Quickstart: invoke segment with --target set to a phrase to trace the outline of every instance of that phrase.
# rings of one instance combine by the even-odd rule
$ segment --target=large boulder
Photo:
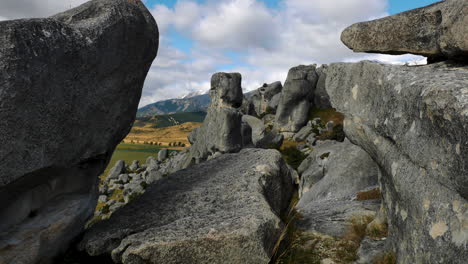
[[[378,187],[379,167],[363,149],[346,140],[343,142],[327,141],[317,146],[301,164],[298,170],[301,175],[301,180],[299,188],[299,194],[300,198],[297,208],[302,217],[298,224],[303,230],[318,232],[337,237],[343,236],[347,230],[348,224],[352,217],[366,215],[374,215],[380,206],[380,200],[356,201],[357,193]]]
[[[242,147],[241,121],[242,115],[240,111],[244,98],[241,86],[241,75],[238,73],[217,73],[212,76],[210,93],[211,101],[207,114],[202,126],[199,128],[190,136],[192,145],[189,150],[181,167],[185,168],[191,165],[205,160],[211,155],[217,152],[226,153],[238,152]]]
[[[258,117],[268,113],[274,113],[275,109],[270,108],[270,103],[274,96],[281,93],[283,87],[280,81],[269,84],[265,84],[261,87],[254,91],[251,95],[250,100],[254,107],[255,113]]]
[[[425,7],[405,12],[373,21],[354,24],[345,30],[342,34],[341,39],[349,48],[357,52],[365,52],[395,54],[403,54],[408,53],[421,55],[430,57],[436,60],[443,58],[448,58],[466,60],[468,52],[468,27],[466,26],[468,22],[468,2],[465,0],[448,0]]]
[[[134,120],[146,75],[158,50],[158,31],[154,19],[142,3],[123,0],[101,0],[89,2],[76,8],[49,18],[0,21],[0,141],[2,145],[0,149],[0,198],[3,204],[0,210],[0,263],[46,263],[67,247],[71,239],[81,232],[86,222],[93,213],[98,197],[98,176],[104,171],[116,146],[128,133]]]
[[[393,247],[396,251],[399,263],[465,263],[468,256],[467,246],[468,238],[468,174],[468,67],[444,63],[415,67],[388,65],[369,62],[361,62],[354,64],[339,63],[331,65],[327,71],[326,87],[334,107],[345,115],[344,128],[347,136],[354,143],[362,147],[378,164],[382,171],[381,183],[386,210],[388,214],[389,229]]]
[[[276,114],[275,121],[275,129],[281,132],[295,133],[307,123],[310,108],[318,78],[315,65],[303,66],[305,65],[300,65],[289,70],[288,76],[281,94],[280,100]]]
[[[291,176],[292,172],[284,162],[277,150],[244,149],[240,153],[223,155],[217,158],[174,173],[150,186],[144,194],[116,212],[109,220],[98,223],[86,232],[79,248],[94,256],[109,254],[116,263],[269,263],[276,243],[282,232],[283,224],[279,217],[287,211],[293,191]]]

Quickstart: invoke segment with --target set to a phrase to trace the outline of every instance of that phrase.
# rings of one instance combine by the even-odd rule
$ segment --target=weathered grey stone
[[[359,147],[346,140],[344,142],[330,141],[326,141],[325,143],[315,147],[313,151],[299,166],[298,171],[301,175],[300,193],[301,199],[299,203],[301,205],[311,201],[325,198],[330,199],[354,198],[358,192],[372,186],[377,186],[379,171],[377,165],[365,151]],[[322,176],[309,178],[307,172],[309,168],[314,168],[314,170],[322,174]]]
[[[137,171],[140,167],[139,161],[137,160],[133,160],[131,165],[129,167],[130,170],[133,171]]]
[[[107,201],[108,197],[105,195],[100,195],[98,198],[98,202],[103,203]]]
[[[248,123],[243,121],[241,124],[242,146],[243,145],[244,148],[249,148],[255,147],[252,141],[252,128]]]
[[[158,170],[159,168],[159,161],[157,159],[152,156],[151,156],[147,158],[146,163],[146,171],[151,171]]]
[[[326,87],[333,105],[339,111],[345,114],[344,126],[347,137],[367,151],[379,165],[383,172],[381,178],[382,190],[388,218],[390,238],[397,254],[399,263],[464,263],[468,256],[466,248],[468,236],[468,228],[466,224],[468,217],[468,179],[467,175],[468,159],[468,67],[441,63],[417,67],[386,65],[369,62],[362,62],[354,64],[334,64],[328,68]]]
[[[315,65],[306,66],[300,65],[289,70],[288,76],[281,94],[281,98],[277,110],[275,122],[275,129],[281,132],[296,132],[305,125],[306,125],[311,104],[318,79]]]
[[[402,54],[409,53],[431,57],[437,59],[441,57],[466,60],[468,52],[468,27],[466,26],[468,19],[468,2],[464,0],[447,0],[422,8],[412,10],[373,21],[354,24],[345,30],[342,34],[341,39],[349,48],[357,52],[365,52],[395,54]]]
[[[243,100],[241,84],[241,75],[238,73],[217,73],[212,76],[210,93],[211,101],[211,105],[209,106],[207,115],[202,126],[198,129],[194,135],[196,138],[192,139],[193,145],[189,148],[188,152],[185,156],[185,160],[182,165],[182,169],[205,160],[211,155],[217,152],[226,153],[238,152],[242,147],[241,122],[242,114],[239,110]]]
[[[299,132],[294,135],[293,139],[298,142],[303,141],[312,133],[313,129],[313,128],[309,126],[305,126],[299,130]]]
[[[115,163],[114,167],[112,167],[108,174],[107,179],[108,181],[114,179],[118,179],[119,175],[123,173],[125,173],[125,163],[123,160],[119,160]]]
[[[279,94],[274,95],[269,102],[267,107],[269,108],[272,113],[276,113],[278,106],[280,102],[281,97],[281,93],[277,93]]]
[[[118,181],[124,183],[128,183],[129,179],[129,175],[127,174],[123,174],[119,175]]]
[[[355,201],[357,193],[377,185],[379,172],[378,166],[365,151],[346,140],[344,142],[328,141],[314,148],[310,155],[305,159],[298,169],[301,176],[299,191],[300,198],[297,209],[303,218],[297,223],[303,230],[318,232],[337,237],[344,235],[351,217],[366,215],[375,215],[379,208],[381,201]]]
[[[272,131],[268,131],[265,126],[263,121],[253,116],[246,115],[242,116],[242,121],[247,124],[250,128],[251,134],[251,140],[254,146],[258,148],[278,148],[282,145],[283,139],[283,135],[279,134]],[[248,138],[243,141],[247,144],[250,142]],[[244,131],[245,136],[248,137],[248,133]]]
[[[325,87],[326,77],[326,70],[328,66],[327,65],[323,65],[316,70],[316,71],[318,75],[319,76],[315,91],[314,92],[313,106],[317,108],[323,109],[327,109],[332,107],[330,101],[330,99]]]
[[[254,91],[251,96],[250,99],[254,107],[255,115],[260,116],[269,113],[273,113],[276,108],[272,109],[269,108],[270,103],[274,96],[280,94],[283,87],[280,81],[269,84],[265,84],[261,87]]]
[[[306,144],[309,146],[314,146],[317,141],[317,135],[315,133],[311,133],[306,139]]]
[[[144,194],[116,212],[109,220],[97,223],[84,236],[79,247],[92,255],[111,254],[115,262],[125,263],[269,263],[275,244],[281,233],[283,225],[279,216],[287,211],[293,189],[291,181],[291,172],[277,150],[245,149],[236,154],[225,154],[220,157],[177,172],[150,186]]]
[[[123,0],[101,0],[89,2],[76,8],[49,18],[2,21],[0,27],[0,139],[2,145],[0,149],[0,198],[3,204],[0,210],[0,263],[47,263],[57,254],[65,249],[73,238],[81,232],[88,218],[92,216],[98,197],[98,177],[105,169],[117,144],[127,135],[134,120],[146,74],[156,55],[158,46],[158,33],[155,21],[143,3]]]
[[[149,184],[150,184],[159,180],[163,178],[163,174],[161,172],[157,171],[150,171],[145,179],[146,183]]]
[[[168,149],[165,148],[161,149],[158,153],[158,160],[161,162],[167,159],[168,157],[169,152]]]
[[[375,263],[375,259],[390,251],[391,250],[389,246],[389,244],[387,240],[377,240],[367,237],[365,237],[361,242],[361,244],[357,252],[357,256],[358,258],[356,262],[354,263],[359,264],[364,264]]]
[[[187,138],[190,144],[193,145],[195,141],[197,136],[196,135],[196,134],[199,129],[200,128],[197,128],[193,129],[190,133]]]

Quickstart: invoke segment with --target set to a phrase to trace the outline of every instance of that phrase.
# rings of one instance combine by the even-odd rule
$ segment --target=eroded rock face
[[[274,246],[281,233],[283,225],[279,216],[286,212],[293,190],[291,178],[291,171],[282,159],[280,153],[275,150],[245,149],[236,154],[226,154],[214,159],[177,172],[150,186],[144,194],[116,212],[109,220],[98,223],[89,230],[80,244],[80,248],[91,255],[111,254],[113,259],[117,263],[269,263]]]
[[[253,116],[245,115],[242,118],[243,124],[249,127],[242,133],[244,144],[247,147],[251,142],[254,147],[261,148],[278,148],[282,145],[284,136],[273,131],[269,131],[265,126],[263,121]],[[250,135],[248,132],[245,131],[250,131]]]
[[[182,167],[185,168],[191,165],[205,160],[211,155],[217,152],[226,153],[238,152],[242,147],[241,121],[242,115],[240,108],[243,102],[243,95],[241,85],[241,75],[238,73],[217,73],[212,76],[210,93],[211,103],[206,117],[202,126],[190,135],[189,139],[192,144],[186,156]]]
[[[319,68],[317,68],[317,73],[319,77],[318,80],[315,91],[314,92],[313,106],[317,108],[324,109],[332,108],[332,106],[330,102],[330,99],[328,95],[325,87],[326,75],[326,71],[328,67],[327,65],[323,65]]]
[[[281,132],[290,132],[294,133],[298,131],[307,123],[309,111],[318,79],[318,76],[316,72],[316,66],[312,65],[306,66],[302,65],[293,68],[289,70],[288,76],[281,94],[281,96],[275,119],[275,129]]]
[[[378,211],[380,204],[380,200],[356,201],[357,193],[378,187],[379,170],[377,165],[366,152],[359,147],[346,140],[344,142],[326,141],[317,146],[301,164],[297,171],[301,174],[301,181],[299,187],[300,200],[297,207],[302,217],[299,221],[299,227],[308,231],[313,231],[337,237],[343,236],[352,216],[374,215]]]
[[[464,0],[448,0],[425,7],[405,12],[373,21],[358,23],[351,26],[344,31],[341,38],[344,43],[351,49],[357,52],[365,52],[395,54],[403,54],[408,53],[421,55],[437,59],[444,58],[467,60],[468,50],[468,40],[466,37],[468,34],[468,2]]]
[[[266,113],[273,113],[276,109],[273,102],[272,107],[270,107],[270,103],[274,96],[282,92],[282,85],[280,81],[269,84],[266,84],[254,91],[251,96],[250,100],[254,106],[256,116],[260,116]]]
[[[346,116],[344,126],[347,137],[369,153],[382,169],[381,185],[388,218],[392,246],[396,251],[399,263],[464,263],[468,256],[467,246],[468,234],[468,180],[467,176],[468,158],[468,67],[443,63],[414,67],[385,65],[369,62],[363,62],[354,64],[332,64],[327,71],[326,88],[334,106]]]
[[[116,146],[128,133],[134,119],[146,74],[157,52],[158,44],[158,31],[154,19],[141,2],[133,3],[123,0],[102,0],[89,2],[79,7],[49,18],[6,21],[0,22],[0,136],[1,146],[0,151],[0,197],[3,203],[0,213],[0,263],[45,263],[68,246],[68,242],[81,232],[85,223],[92,214],[97,201],[98,177],[104,170]]]

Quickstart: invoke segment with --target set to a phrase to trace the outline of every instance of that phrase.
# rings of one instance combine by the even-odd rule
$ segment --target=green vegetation
[[[379,256],[375,259],[373,261],[374,264],[395,264],[397,263],[397,259],[396,255],[393,251],[389,251]]]
[[[307,156],[306,154],[305,154],[296,148],[298,147],[293,146],[290,146],[280,149],[283,158],[286,162],[288,164],[293,168],[294,168],[296,171],[302,162]]]
[[[157,156],[157,154],[162,147],[154,145],[135,144],[131,144],[121,143],[117,147],[113,154],[110,162],[102,175],[107,175],[109,171],[115,164],[119,160],[124,160],[126,164],[130,164],[134,160],[138,160],[142,164],[146,163],[146,159],[150,156]]]
[[[193,122],[202,123],[206,116],[206,112],[182,112],[173,114],[165,115],[157,115],[141,117],[137,117],[136,121],[134,123],[134,127],[140,127],[161,128],[168,127],[185,123],[189,122]]]

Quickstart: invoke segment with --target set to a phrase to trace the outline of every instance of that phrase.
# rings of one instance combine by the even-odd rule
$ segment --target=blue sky
[[[263,82],[284,81],[288,69],[299,64],[326,63],[342,61],[356,61],[364,59],[371,59],[391,63],[422,59],[414,56],[398,56],[355,54],[348,50],[338,38],[342,30],[353,23],[377,18],[432,4],[435,0],[290,0],[146,0],[145,2],[158,23],[161,36],[159,53],[146,82],[140,107],[158,100],[178,97],[194,92],[203,92],[209,90],[209,81],[212,74],[218,71],[235,71],[243,73],[243,88],[247,91],[259,87]]]

